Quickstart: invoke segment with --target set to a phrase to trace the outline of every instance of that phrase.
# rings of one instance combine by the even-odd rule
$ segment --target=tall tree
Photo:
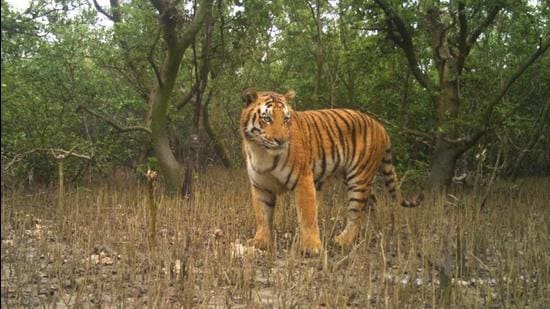
[[[479,107],[481,116],[476,119],[471,130],[459,125],[464,122],[463,97],[464,92],[461,88],[466,86],[465,77],[472,69],[467,69],[468,60],[481,37],[489,36],[489,29],[495,22],[498,15],[506,12],[505,4],[499,1],[489,2],[487,6],[477,3],[467,8],[465,1],[450,1],[447,6],[433,2],[421,2],[417,5],[408,2],[398,7],[384,0],[373,0],[385,16],[387,35],[404,53],[411,71],[417,81],[427,92],[434,103],[436,120],[436,127],[433,131],[434,145],[428,181],[429,186],[439,188],[449,184],[454,173],[457,160],[466,151],[474,146],[490,129],[495,108],[500,105],[511,87],[531,65],[547,51],[550,45],[550,39],[545,38],[531,46],[532,52],[511,72],[507,72],[507,77],[497,91],[492,93],[492,98]],[[424,45],[432,51],[429,61],[420,62],[418,51],[423,49],[415,45],[422,40],[415,40],[422,30],[426,39]],[[411,25],[403,16],[413,10],[418,10],[417,15],[422,17],[416,26]],[[436,79],[431,75],[432,64]],[[476,21],[473,16],[484,16]],[[497,68],[503,71],[506,68]]]
[[[133,72],[136,81],[147,89],[147,97],[150,109],[150,134],[155,154],[169,187],[173,189],[180,187],[183,183],[184,167],[177,159],[171,148],[168,129],[168,111],[171,104],[180,105],[174,98],[174,90],[184,55],[193,42],[212,6],[212,0],[201,0],[193,17],[189,17],[186,13],[181,1],[158,0],[150,0],[157,13],[158,36],[154,41],[147,56],[147,60],[151,67],[155,78],[147,87],[145,72],[137,69]],[[96,8],[114,22],[116,27],[122,27],[117,25],[125,22],[121,12],[121,3],[117,0],[111,0],[111,14],[104,9],[95,1]],[[121,49],[126,52],[128,57],[131,57],[129,48],[125,40],[120,40]],[[130,68],[136,67],[130,58],[128,63]],[[155,53],[160,56],[159,65],[154,57]]]

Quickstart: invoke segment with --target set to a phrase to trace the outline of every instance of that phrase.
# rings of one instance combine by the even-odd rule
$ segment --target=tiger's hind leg
[[[272,234],[273,222],[273,216],[276,200],[276,195],[272,192],[268,190],[262,189],[252,185],[251,191],[252,193],[252,203],[255,211],[256,227],[256,232],[253,239],[248,240],[247,244],[262,249],[272,249],[273,238]]]
[[[371,193],[371,183],[374,177],[362,178],[349,180],[348,183],[347,193],[348,199],[348,207],[346,217],[346,225],[344,229],[335,239],[335,241],[339,246],[344,247],[349,246],[354,241],[358,234],[365,219],[367,207],[369,207],[376,201],[374,197]]]

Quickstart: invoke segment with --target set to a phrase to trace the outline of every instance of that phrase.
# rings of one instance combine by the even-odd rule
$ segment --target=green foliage
[[[505,7],[471,50],[460,83],[462,104],[458,116],[446,127],[437,127],[435,101],[416,81],[401,50],[388,38],[386,17],[373,1],[253,1],[222,1],[214,3],[212,43],[209,53],[209,83],[205,93],[212,93],[208,109],[211,125],[234,162],[242,162],[238,124],[241,107],[240,90],[248,86],[284,92],[293,88],[297,93],[295,109],[342,107],[358,109],[371,112],[395,125],[389,127],[399,168],[424,171],[433,149],[430,140],[405,134],[404,127],[433,134],[439,130],[467,135],[475,130],[487,105],[514,71],[534,50],[541,39],[548,40],[550,7],[546,2],[506,1],[493,2],[464,1],[470,30],[481,23],[494,3],[500,3]],[[118,23],[106,22],[90,3],[83,1],[41,1],[32,1],[32,7],[24,12],[14,11],[2,0],[2,162],[8,163],[31,150],[76,147],[76,152],[94,156],[91,166],[106,171],[117,165],[127,165],[133,168],[151,165],[149,138],[139,131],[121,133],[98,118],[77,110],[82,105],[114,119],[124,126],[148,126],[150,88],[156,77],[150,62],[160,66],[164,51],[161,44],[154,45],[159,31],[157,12],[148,0],[123,2],[118,9],[124,22]],[[546,54],[514,84],[494,112],[491,130],[481,142],[489,149],[492,160],[504,142],[510,162],[524,148],[550,92],[550,58]],[[427,33],[425,12],[435,4],[444,11],[457,12],[456,3],[401,2],[390,1],[411,32],[420,67],[434,83],[438,77]],[[169,128],[171,145],[179,161],[183,160],[186,141],[191,131],[194,104],[190,103],[180,108],[174,108],[196,80],[192,49],[186,51],[169,112]],[[55,175],[55,159],[47,152],[40,150],[11,165],[9,171],[3,171],[18,180],[26,179],[30,170],[48,185]],[[538,166],[549,167],[550,134],[547,126],[541,134],[540,140],[529,153],[521,169],[532,172]],[[205,141],[200,156],[202,166],[216,159],[208,138],[203,133],[200,139]],[[86,162],[73,157],[67,165],[68,179],[79,174]],[[449,30],[449,42],[456,45],[460,34],[457,26]],[[196,54],[200,55],[203,36],[198,34],[194,46]],[[191,1],[182,1],[179,5],[191,16]],[[465,166],[475,164],[473,155],[468,154]]]

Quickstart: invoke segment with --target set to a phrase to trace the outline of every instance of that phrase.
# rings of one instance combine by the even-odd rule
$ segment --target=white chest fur
[[[269,152],[264,148],[250,143],[246,145],[245,149],[247,157],[246,161],[247,163],[247,172],[252,183],[263,188],[268,188],[274,191],[280,192],[284,191],[284,187],[281,181],[282,172],[280,168],[283,163],[286,159],[287,154],[287,150],[276,152]]]

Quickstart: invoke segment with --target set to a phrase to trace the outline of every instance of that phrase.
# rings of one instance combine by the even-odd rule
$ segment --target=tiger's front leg
[[[271,191],[259,188],[252,185],[251,191],[252,193],[252,203],[255,211],[256,227],[256,232],[253,239],[248,240],[247,244],[262,249],[272,249],[273,245],[272,231],[273,223],[273,216],[276,200],[276,195]]]
[[[321,243],[317,217],[317,211],[315,187],[313,180],[313,175],[309,174],[302,177],[297,184],[296,191],[296,204],[300,228],[300,249],[304,254],[315,255],[320,254],[322,247]]]

